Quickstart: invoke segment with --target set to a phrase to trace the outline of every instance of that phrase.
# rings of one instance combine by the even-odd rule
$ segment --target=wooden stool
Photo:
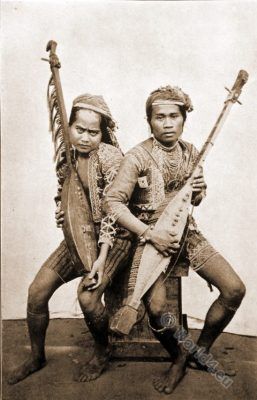
[[[129,336],[118,337],[114,334],[110,334],[110,341],[112,345],[114,358],[133,359],[157,359],[164,359],[169,358],[169,355],[159,342],[155,338],[148,324],[148,317],[142,304],[139,310],[139,320],[142,318],[141,322],[137,323],[133,328]],[[187,330],[187,324],[186,315],[182,315],[182,302],[181,279],[182,276],[188,276],[188,264],[183,264],[179,263],[169,275],[166,282],[168,310],[175,316],[176,320]],[[107,309],[110,315],[112,315],[119,309],[126,294],[127,283],[128,279],[128,268],[124,272],[119,274],[115,279],[114,284],[107,291],[105,295],[105,301]]]

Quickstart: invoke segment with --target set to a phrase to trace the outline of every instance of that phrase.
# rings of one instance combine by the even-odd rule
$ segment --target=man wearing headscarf
[[[78,277],[83,276],[78,291],[78,298],[88,327],[94,340],[94,353],[92,359],[82,367],[77,375],[77,381],[89,381],[98,378],[107,366],[109,357],[108,334],[108,318],[106,310],[101,300],[106,287],[110,284],[115,273],[126,263],[131,245],[131,241],[123,228],[117,228],[112,218],[103,214],[102,203],[105,193],[117,173],[122,158],[122,154],[118,146],[114,133],[115,125],[109,109],[102,96],[85,94],[76,98],[73,102],[69,123],[70,129],[70,142],[72,146],[73,162],[84,189],[90,200],[91,211],[99,246],[99,253],[90,273],[86,274],[80,265],[75,265],[71,257],[65,239],[43,265],[37,274],[29,289],[27,309],[27,319],[29,334],[31,342],[31,354],[28,359],[13,371],[9,379],[9,383],[14,384],[25,378],[32,373],[44,367],[46,363],[45,352],[45,338],[49,320],[48,303],[53,294],[60,286]],[[60,151],[57,158],[57,172],[59,184],[57,195],[55,199],[57,204],[57,225],[62,226],[64,214],[61,210],[61,194],[63,185],[68,172],[65,151]],[[92,283],[88,289],[90,279]]]
[[[171,201],[182,187],[191,173],[198,155],[196,148],[191,144],[181,139],[184,125],[188,112],[192,111],[193,107],[189,96],[177,87],[166,86],[153,91],[148,98],[146,104],[146,110],[147,120],[151,129],[152,137],[136,146],[125,155],[118,173],[105,198],[104,206],[106,211],[121,226],[129,230],[138,236],[138,245],[135,252],[130,273],[128,290],[130,296],[134,289],[144,243],[149,242],[161,253],[165,256],[176,254],[180,246],[175,235],[164,230],[152,230],[151,226],[156,222],[167,204]],[[210,284],[216,286],[220,292],[219,296],[211,306],[207,314],[204,327],[198,340],[198,347],[204,348],[204,352],[208,353],[211,346],[232,318],[240,304],[245,292],[245,287],[240,279],[228,263],[211,245],[199,230],[192,216],[189,216],[182,239],[184,255],[188,260],[193,270]],[[149,317],[149,324],[155,336],[170,354],[173,363],[165,374],[154,380],[154,388],[160,392],[171,393],[184,375],[187,356],[186,352],[181,343],[177,343],[174,336],[174,327],[163,325],[163,315],[172,310],[167,310],[165,279],[164,272],[152,286],[143,298]],[[198,206],[206,194],[206,186],[202,172],[193,181],[192,205]],[[191,366],[196,368],[207,369],[195,356],[191,360]]]

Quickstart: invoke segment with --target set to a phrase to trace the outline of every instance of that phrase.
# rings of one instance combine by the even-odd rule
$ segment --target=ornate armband
[[[115,219],[110,215],[108,215],[102,219],[101,224],[99,237],[98,244],[103,243],[108,243],[112,248],[113,244],[113,243],[116,233]]]

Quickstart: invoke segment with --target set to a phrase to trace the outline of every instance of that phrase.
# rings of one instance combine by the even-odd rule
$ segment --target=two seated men
[[[110,133],[113,126],[111,115],[105,103],[83,97],[74,103],[75,117],[70,120],[72,139],[77,152],[77,169],[85,189],[90,195],[92,212],[95,204],[91,185],[93,166],[98,168],[95,178],[102,174],[102,182],[97,193],[101,211],[94,221],[98,227],[98,232],[102,232],[100,223],[106,217],[104,226],[109,228],[100,236],[101,250],[89,277],[96,280],[96,284],[87,290],[84,284],[85,276],[79,286],[79,300],[89,329],[95,341],[95,352],[91,361],[82,366],[79,381],[87,381],[95,379],[106,369],[110,353],[108,341],[108,316],[101,300],[102,294],[121,265],[133,254],[133,260],[131,265],[128,291],[129,296],[133,291],[144,243],[150,243],[162,254],[166,257],[175,255],[182,244],[172,231],[151,229],[159,217],[164,207],[178,193],[191,173],[198,155],[196,148],[181,138],[187,115],[193,109],[190,97],[177,87],[166,86],[158,89],[151,93],[146,102],[146,113],[152,136],[129,151],[124,158],[113,144]],[[192,268],[197,274],[219,290],[220,294],[211,306],[207,313],[204,326],[197,343],[207,354],[214,342],[233,317],[245,294],[245,288],[241,280],[229,264],[211,245],[199,230],[193,218],[189,216],[183,237],[183,250]],[[48,301],[54,292],[62,283],[80,275],[71,264],[65,245],[63,243],[43,268],[44,279],[39,278],[31,285],[28,306],[28,322],[32,347],[32,356],[13,373],[9,383],[17,382],[45,365],[44,345],[45,335],[48,324]],[[143,299],[149,318],[149,323],[153,333],[170,355],[173,363],[164,374],[154,380],[154,386],[157,391],[170,394],[184,376],[187,362],[199,369],[205,369],[193,356],[190,360],[181,343],[174,336],[174,327],[163,326],[162,316],[167,310],[165,278],[164,272],[152,286]],[[207,188],[201,171],[192,184],[192,205],[200,205]],[[113,238],[108,233],[117,231]],[[59,222],[64,217],[58,213]],[[48,278],[44,273],[48,270]]]

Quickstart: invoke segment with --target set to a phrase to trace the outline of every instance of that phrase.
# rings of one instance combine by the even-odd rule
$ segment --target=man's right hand
[[[64,221],[64,212],[59,209],[58,208],[55,212],[55,214],[56,224],[58,228],[62,228]]]
[[[176,253],[180,246],[179,245],[179,241],[175,233],[166,231],[167,230],[157,230],[155,229],[153,230],[149,228],[147,231],[145,236],[146,240],[153,244],[154,247],[162,254],[167,257],[172,255]]]

